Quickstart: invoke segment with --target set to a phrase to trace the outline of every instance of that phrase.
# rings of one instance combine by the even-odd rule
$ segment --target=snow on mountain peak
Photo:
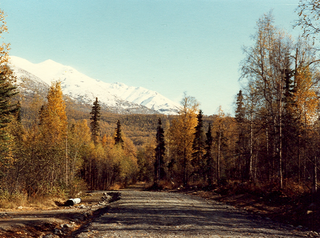
[[[21,72],[27,72],[44,81],[46,84],[51,85],[52,81],[60,80],[62,85],[63,93],[76,100],[91,104],[98,96],[99,101],[107,106],[115,107],[119,107],[119,105],[124,108],[129,106],[134,107],[140,105],[164,114],[176,114],[179,105],[166,98],[157,92],[146,89],[142,87],[132,87],[119,82],[110,84],[89,77],[79,72],[75,69],[69,66],[65,66],[50,59],[40,63],[34,64],[22,58],[14,56],[11,56],[10,63],[14,70],[17,74],[18,78],[24,76]]]

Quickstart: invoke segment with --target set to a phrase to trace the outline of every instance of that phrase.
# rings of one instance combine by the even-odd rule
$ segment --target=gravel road
[[[121,191],[121,199],[111,204],[106,213],[92,221],[89,225],[79,230],[74,236],[79,238],[96,237],[94,238],[107,237],[268,237],[306,237],[305,233],[295,230],[293,227],[277,223],[262,217],[250,214],[245,211],[240,210],[228,205],[223,204],[213,201],[178,193],[152,192],[129,190]]]

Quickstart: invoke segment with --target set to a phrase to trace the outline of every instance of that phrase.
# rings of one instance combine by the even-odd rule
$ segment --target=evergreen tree
[[[11,84],[16,79],[8,65],[8,58],[9,44],[2,43],[0,47],[0,140],[3,142],[8,139],[7,134],[5,129],[10,121],[11,121],[11,117],[16,110],[16,105],[11,104],[10,100],[11,100],[13,96],[17,94],[16,87]],[[0,9],[0,39],[3,32],[7,32],[7,28],[5,20],[5,16],[4,12]],[[2,147],[1,150],[2,152]]]
[[[164,131],[162,127],[162,123],[160,117],[158,120],[158,124],[156,136],[156,140],[155,157],[154,170],[155,168],[155,181],[157,181],[157,183],[162,179],[163,179],[165,175],[164,166],[165,145],[164,135]]]
[[[248,177],[247,173],[248,173],[247,165],[248,157],[247,159],[248,149],[248,145],[247,134],[248,130],[246,127],[245,120],[246,110],[244,106],[244,98],[242,93],[241,89],[237,95],[236,105],[237,107],[235,113],[235,118],[237,122],[238,136],[238,138],[236,144],[236,150],[238,170],[239,176],[243,179],[246,177]]]
[[[11,104],[10,99],[18,93],[15,91],[16,87],[15,87],[11,84],[12,72],[8,67],[9,66],[1,66],[0,71],[0,139],[3,140],[7,140],[7,134],[4,128],[6,128],[8,124],[11,120],[11,115],[16,112],[17,108],[16,105]]]
[[[21,105],[20,101],[18,101],[17,106],[16,118],[17,122],[21,124],[21,119],[22,121],[21,116]]]
[[[10,103],[10,99],[16,94],[15,87],[10,83],[10,79],[12,76],[12,71],[7,68],[7,66],[2,66],[0,69],[0,163],[1,167],[0,176],[4,175],[4,172],[10,156],[10,137],[8,133],[7,126],[11,121],[11,117],[16,111],[16,106]]]
[[[5,166],[7,163],[10,156],[10,137],[8,133],[8,129],[7,127],[11,120],[13,115],[16,111],[16,105],[12,104],[11,100],[13,96],[17,94],[16,89],[12,84],[15,78],[12,71],[8,66],[8,58],[9,44],[2,43],[0,47],[0,165],[1,169],[0,174],[1,176],[3,169],[5,172]],[[6,24],[4,20],[4,12],[0,10],[0,39],[2,33],[7,31]]]
[[[204,172],[204,168],[205,164],[203,159],[204,155],[205,142],[204,138],[203,125],[203,117],[202,110],[200,110],[198,116],[197,114],[197,118],[198,122],[196,128],[195,126],[194,138],[192,146],[194,152],[192,154],[193,159],[192,160],[192,164],[194,168],[194,173],[198,175],[198,176],[202,176],[205,181],[204,175],[205,176]]]
[[[206,174],[208,182],[208,185],[211,186],[213,182],[214,178],[214,161],[212,153],[213,143],[213,139],[211,129],[211,123],[209,123],[208,130],[206,134],[205,148],[206,154],[205,152],[206,166],[207,164]]]
[[[237,106],[235,114],[235,118],[239,124],[243,123],[244,122],[245,114],[245,110],[242,91],[241,89],[237,95],[237,97],[236,106]]]
[[[118,120],[117,123],[116,134],[114,138],[115,140],[115,145],[121,145],[123,148],[123,144],[124,142],[122,137],[121,128],[120,120]]]
[[[294,90],[295,92],[293,76],[298,73],[291,69],[290,54],[285,57],[285,63],[283,72],[284,84],[283,102],[284,104],[283,109],[283,114],[281,122],[282,128],[282,134],[281,141],[283,149],[283,173],[285,178],[287,171],[287,167],[286,165],[290,158],[294,157],[293,151],[289,148],[294,144],[298,144],[298,139],[297,141],[298,136],[297,129],[297,121],[295,121],[293,114],[291,110],[294,104]],[[296,50],[296,54],[299,52]]]
[[[92,138],[95,144],[98,142],[98,139],[100,135],[100,126],[99,122],[101,117],[101,111],[100,113],[101,108],[97,97],[94,103],[93,102],[92,111],[89,113],[92,115],[90,119],[91,120],[90,124],[91,130]]]

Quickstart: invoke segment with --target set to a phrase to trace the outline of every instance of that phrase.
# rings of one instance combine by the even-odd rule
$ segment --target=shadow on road
[[[289,227],[285,227],[263,218],[251,215],[243,211],[235,209],[230,206],[216,203],[212,204],[203,199],[180,194],[157,192],[136,191],[132,188],[121,191],[122,199],[114,203],[110,207],[107,212],[93,222],[90,226],[89,230],[97,232],[101,235],[115,234],[122,237],[139,234],[158,235],[204,236],[208,236],[213,234],[222,236],[227,235],[231,236],[252,237],[304,237],[297,234],[293,235],[292,231]]]

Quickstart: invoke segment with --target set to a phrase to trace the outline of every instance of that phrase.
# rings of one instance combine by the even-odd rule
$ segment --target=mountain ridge
[[[40,91],[44,91],[44,88],[48,88],[52,81],[61,81],[62,90],[65,95],[78,102],[92,105],[93,100],[97,97],[102,107],[108,108],[111,112],[122,113],[154,114],[158,113],[170,115],[177,114],[179,106],[178,104],[166,98],[159,93],[142,87],[127,86],[123,83],[118,82],[114,83],[107,83],[97,79],[94,79],[78,71],[70,66],[66,66],[50,59],[37,64],[32,63],[25,59],[15,56],[10,56],[9,63],[17,77],[17,85],[20,91],[24,93],[31,93],[36,89],[31,87],[40,87]]]

